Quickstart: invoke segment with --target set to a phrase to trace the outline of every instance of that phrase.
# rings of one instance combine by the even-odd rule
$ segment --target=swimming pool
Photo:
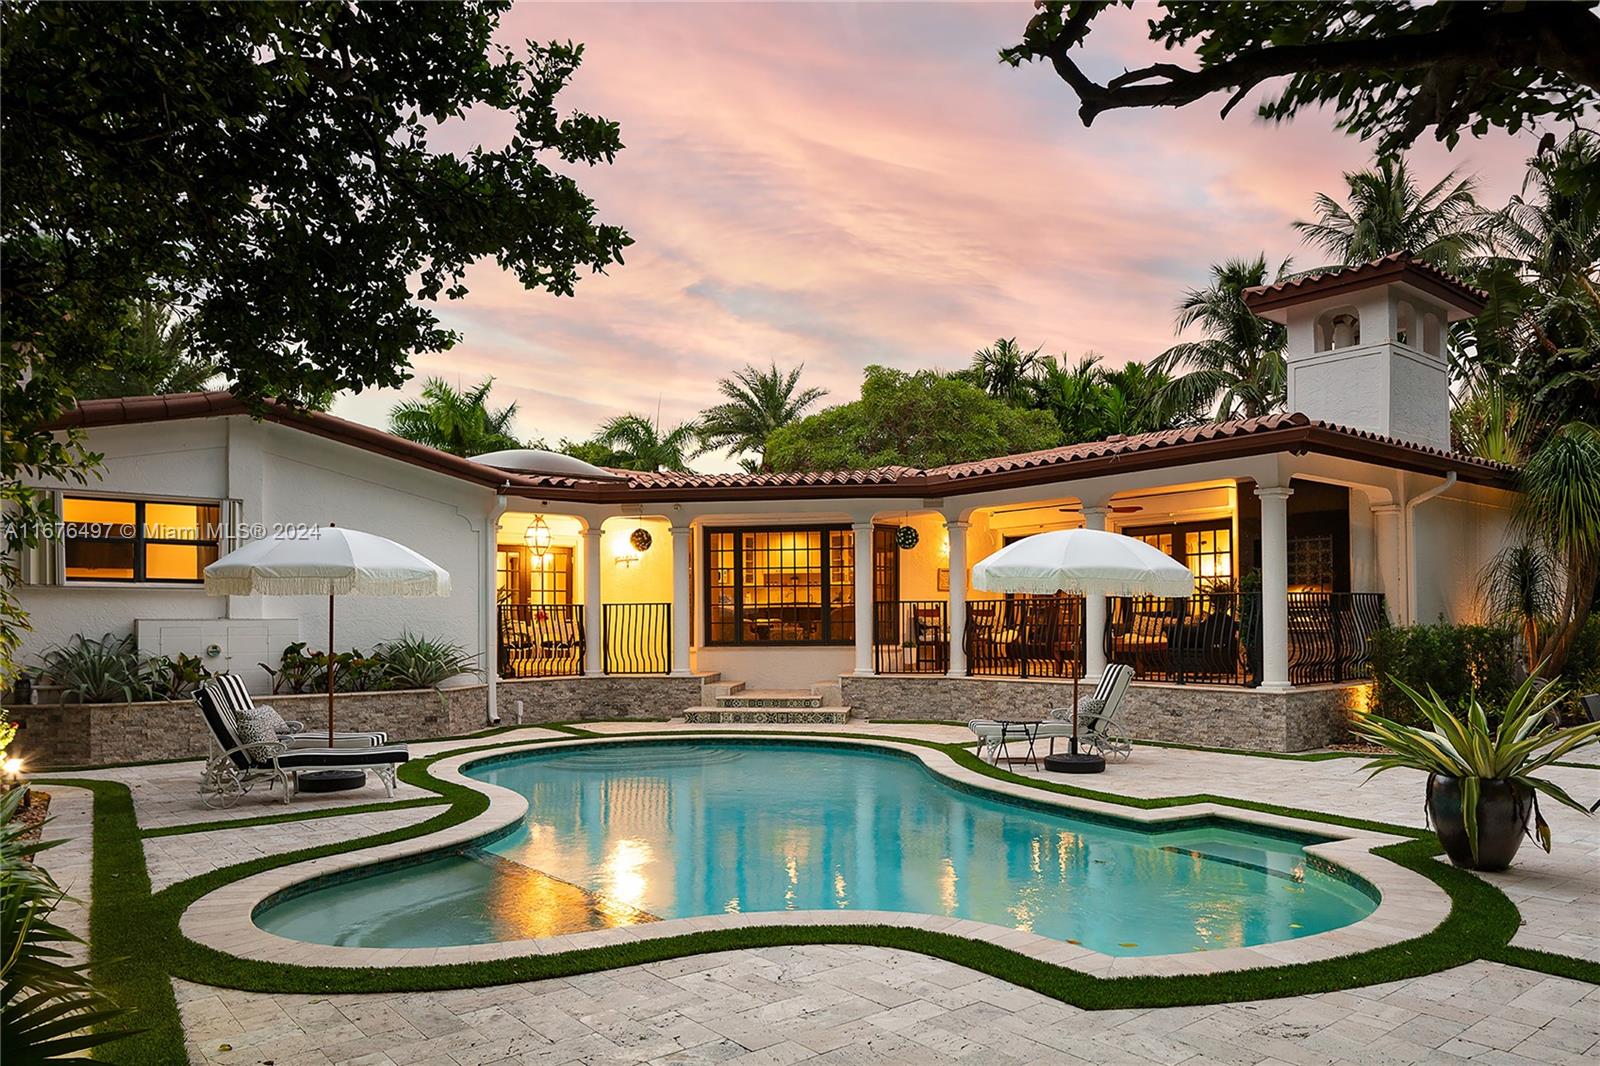
[[[1207,817],[1150,827],[954,785],[909,756],[882,749],[768,740],[655,741],[525,751],[471,763],[466,776],[518,792],[529,800],[526,818],[499,837],[476,846],[304,885],[263,902],[253,920],[268,933],[315,943],[370,947],[428,947],[532,938],[667,919],[732,912],[870,910],[946,915],[1020,929],[1113,955],[1152,955],[1244,946],[1307,936],[1354,923],[1374,911],[1378,895],[1365,881],[1304,851],[1318,839]]]

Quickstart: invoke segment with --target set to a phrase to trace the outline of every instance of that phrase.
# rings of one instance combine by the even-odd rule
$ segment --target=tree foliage
[[[1264,253],[1253,260],[1235,258],[1210,267],[1211,282],[1207,287],[1188,290],[1177,308],[1176,327],[1179,332],[1198,326],[1204,339],[1174,344],[1150,363],[1152,371],[1173,376],[1160,393],[1164,402],[1179,410],[1202,409],[1214,404],[1216,420],[1258,417],[1281,409],[1286,399],[1287,372],[1284,354],[1287,334],[1283,326],[1255,315],[1244,303],[1244,290],[1279,280],[1287,275],[1288,261],[1271,272]]]
[[[401,401],[390,412],[390,431],[401,437],[461,456],[468,456],[528,446],[512,431],[518,404],[513,402],[497,410],[490,410],[488,403],[494,380],[491,376],[469,390],[459,390],[440,378],[431,377],[424,383],[420,399]]]
[[[583,453],[569,452],[597,465],[640,471],[689,471],[688,460],[698,450],[698,426],[692,422],[685,422],[664,431],[660,422],[638,414],[626,414],[612,419],[606,423]]]
[[[507,2],[479,0],[447,4],[350,4],[325,0],[294,4],[104,4],[16,2],[0,8],[0,146],[6,169],[0,196],[0,344],[0,408],[5,414],[0,490],[22,520],[9,525],[0,644],[10,646],[24,620],[9,593],[19,536],[42,504],[22,483],[86,476],[92,459],[73,438],[56,438],[44,428],[74,401],[138,327],[133,311],[146,302],[175,309],[193,360],[216,368],[239,397],[309,405],[342,390],[402,384],[413,355],[446,349],[456,340],[428,305],[466,294],[466,268],[490,258],[528,287],[569,295],[580,273],[618,263],[629,239],[621,229],[596,221],[594,205],[571,177],[553,168],[609,162],[621,146],[617,124],[581,113],[559,114],[555,100],[582,59],[581,45],[553,43],[512,51],[491,41]],[[512,130],[504,146],[441,151],[438,127],[470,112],[503,114]]]
[[[872,468],[891,464],[919,468],[1051,447],[1061,443],[1061,432],[1048,412],[1012,407],[967,381],[932,371],[908,373],[880,366],[867,367],[860,399],[826,409],[777,431],[768,441],[767,460],[774,471]]]
[[[1088,54],[1088,38],[1098,19],[1115,6],[1133,7],[1132,0],[1043,1],[1018,44],[1000,52],[1004,62],[1047,61],[1080,98],[1079,116],[1087,127],[1104,111],[1122,108],[1180,107],[1224,92],[1223,117],[1260,85],[1286,78],[1258,107],[1259,116],[1272,120],[1290,119],[1302,109],[1332,106],[1338,127],[1376,144],[1383,155],[1407,148],[1426,131],[1453,146],[1465,131],[1479,137],[1493,128],[1514,131],[1538,124],[1570,124],[1600,97],[1600,22],[1591,3],[1530,3],[1475,0],[1431,4],[1382,0],[1354,0],[1342,4],[1162,2],[1147,24],[1149,41],[1195,53],[1195,67],[1159,61],[1096,83],[1083,69],[1099,62]]]
[[[1482,242],[1477,225],[1481,213],[1475,200],[1476,182],[1473,178],[1458,178],[1454,170],[1426,190],[1420,190],[1403,158],[1385,157],[1372,168],[1345,174],[1348,205],[1324,193],[1315,194],[1316,221],[1294,221],[1293,226],[1306,242],[1333,255],[1335,265],[1355,265],[1402,251],[1447,270],[1459,270],[1469,253]]]
[[[721,378],[716,386],[725,400],[701,413],[697,429],[701,451],[724,450],[728,456],[751,455],[754,469],[764,468],[766,442],[773,432],[793,422],[825,395],[827,390],[819,387],[799,388],[803,365],[781,372],[773,362],[766,370],[748,364],[729,378]]]
[[[1040,353],[1042,346],[1029,350],[1022,349],[1014,338],[1002,338],[974,353],[970,366],[963,377],[980,387],[991,396],[1013,406],[1024,407],[1030,406],[1034,382],[1043,365]]]
[[[148,395],[201,391],[216,375],[217,369],[214,364],[196,356],[190,351],[187,325],[166,307],[143,299],[128,308],[128,329],[119,335],[122,345],[106,352],[101,363],[87,371],[80,379],[75,391],[78,399]]]

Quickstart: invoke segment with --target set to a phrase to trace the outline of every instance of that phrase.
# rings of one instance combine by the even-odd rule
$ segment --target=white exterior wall
[[[808,689],[817,682],[836,681],[843,674],[852,673],[854,668],[854,650],[852,646],[822,645],[818,646],[702,646],[695,652],[694,661],[696,670],[719,672],[726,681],[744,681],[753,689]]]
[[[1412,514],[1412,585],[1414,600],[1410,621],[1421,625],[1442,620],[1457,623],[1478,623],[1486,620],[1481,601],[1480,584],[1482,576],[1509,537],[1510,510],[1486,501],[1447,494],[1417,505]]]
[[[101,477],[86,487],[58,486],[70,494],[238,501],[228,520],[235,529],[260,524],[336,524],[389,536],[426,555],[451,573],[453,595],[440,599],[340,598],[336,614],[336,647],[370,649],[374,643],[406,630],[456,641],[476,656],[484,646],[486,622],[479,598],[483,560],[483,522],[495,496],[491,490],[292,429],[237,416],[94,429],[88,432],[88,447],[105,455]],[[21,662],[35,667],[42,651],[75,635],[130,634],[139,620],[291,619],[301,639],[320,651],[327,642],[327,600],[321,597],[210,597],[198,586],[67,584],[23,586],[19,594],[34,629],[23,639]],[[224,654],[207,665],[240,670],[259,688],[265,681],[258,647],[248,646],[230,656],[226,625],[195,626],[195,647],[179,649],[201,654],[209,643],[221,643]],[[266,661],[275,666],[276,650]]]

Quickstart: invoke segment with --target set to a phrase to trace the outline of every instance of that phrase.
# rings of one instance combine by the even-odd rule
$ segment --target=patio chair
[[[240,717],[224,709],[221,686],[212,681],[197,690],[194,697],[216,750],[203,769],[199,792],[208,808],[230,807],[257,784],[266,781],[269,789],[282,784],[285,805],[295,796],[300,772],[322,770],[353,770],[375,773],[384,786],[388,797],[393,797],[397,766],[409,760],[408,750],[402,746],[291,747],[286,738],[268,739],[273,733],[265,718],[256,713]],[[258,739],[244,739],[241,734],[266,734]],[[242,726],[242,722],[261,722],[261,727]]]
[[[1125,664],[1109,664],[1095,691],[1085,699],[1099,702],[1101,709],[1090,716],[1079,715],[1080,749],[1124,761],[1131,754],[1132,744],[1119,734],[1121,710],[1128,687],[1134,675],[1133,668]],[[1037,738],[1050,738],[1050,753],[1053,754],[1056,737],[1072,737],[1072,707],[1050,708],[1046,720],[1039,724]]]
[[[981,719],[975,719],[968,722],[969,727],[978,739],[976,753],[980,761],[984,759],[986,750],[990,752],[992,762],[997,765],[1003,751],[1004,728],[998,721]]]
[[[230,730],[237,732],[237,717],[262,713],[282,724],[275,724],[279,737],[291,748],[314,747],[380,747],[388,744],[389,738],[385,731],[335,731],[330,746],[327,731],[307,730],[302,722],[283,719],[271,706],[255,704],[242,678],[232,673],[221,673],[211,679],[218,708]]]

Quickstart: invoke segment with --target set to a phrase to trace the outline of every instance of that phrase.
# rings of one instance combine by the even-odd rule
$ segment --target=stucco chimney
[[[1450,450],[1449,325],[1481,313],[1487,295],[1426,264],[1399,253],[1379,260],[1245,291],[1246,304],[1258,315],[1287,326],[1288,410],[1316,419],[1446,451]]]

